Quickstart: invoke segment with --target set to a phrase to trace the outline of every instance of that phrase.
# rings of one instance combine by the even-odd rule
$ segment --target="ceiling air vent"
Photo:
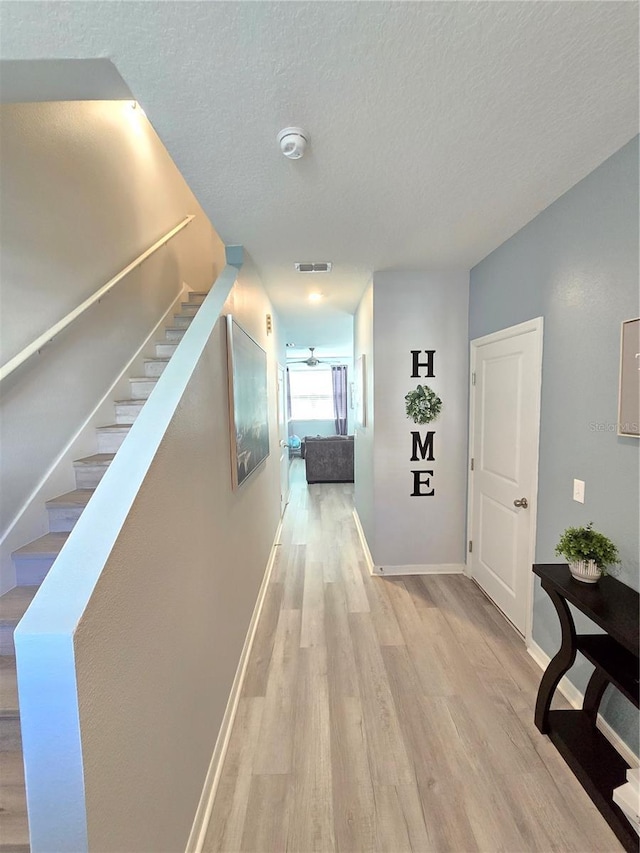
[[[307,263],[295,262],[295,270],[301,273],[326,273],[331,272],[332,266],[332,262],[318,263]]]

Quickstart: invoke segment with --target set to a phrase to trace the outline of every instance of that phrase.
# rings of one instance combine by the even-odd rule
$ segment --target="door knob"
[[[280,447],[284,448],[285,447],[289,447],[289,445],[287,441],[281,440],[279,442]]]
[[[528,502],[525,496],[524,498],[514,500],[514,506],[519,507],[526,509],[528,506]]]

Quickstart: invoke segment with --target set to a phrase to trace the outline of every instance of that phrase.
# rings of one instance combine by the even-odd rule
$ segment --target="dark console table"
[[[621,810],[612,800],[613,789],[625,783],[628,765],[596,727],[598,708],[606,687],[611,683],[638,707],[639,703],[639,594],[610,576],[605,576],[596,584],[586,584],[572,578],[568,566],[563,564],[533,565],[533,572],[538,575],[558,614],[562,632],[561,648],[550,662],[543,676],[538,693],[535,712],[535,724],[542,733],[547,734],[617,836],[627,851],[638,851],[638,836]],[[560,680],[573,664],[578,650],[596,667],[585,691],[582,710],[550,710],[553,695]],[[607,633],[603,634],[577,634],[568,602],[572,604]]]

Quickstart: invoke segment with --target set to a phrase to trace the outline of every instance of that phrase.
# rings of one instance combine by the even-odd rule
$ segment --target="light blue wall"
[[[537,316],[545,317],[536,562],[559,562],[553,551],[561,531],[568,525],[591,522],[617,544],[623,560],[617,576],[626,584],[639,589],[639,440],[616,436],[621,321],[639,316],[638,221],[638,136],[471,270],[469,338],[473,339]],[[557,615],[536,580],[533,633],[535,641],[551,656],[558,649],[560,637]],[[605,698],[605,716],[637,754],[638,748],[638,716],[632,705],[610,689]],[[583,690],[592,667],[580,660],[570,673],[571,680]],[[572,500],[572,478],[586,481],[586,498],[584,506]]]

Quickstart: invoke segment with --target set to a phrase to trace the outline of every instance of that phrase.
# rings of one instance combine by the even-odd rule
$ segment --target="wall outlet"
[[[585,482],[574,478],[573,483],[573,500],[584,504],[585,500]]]

